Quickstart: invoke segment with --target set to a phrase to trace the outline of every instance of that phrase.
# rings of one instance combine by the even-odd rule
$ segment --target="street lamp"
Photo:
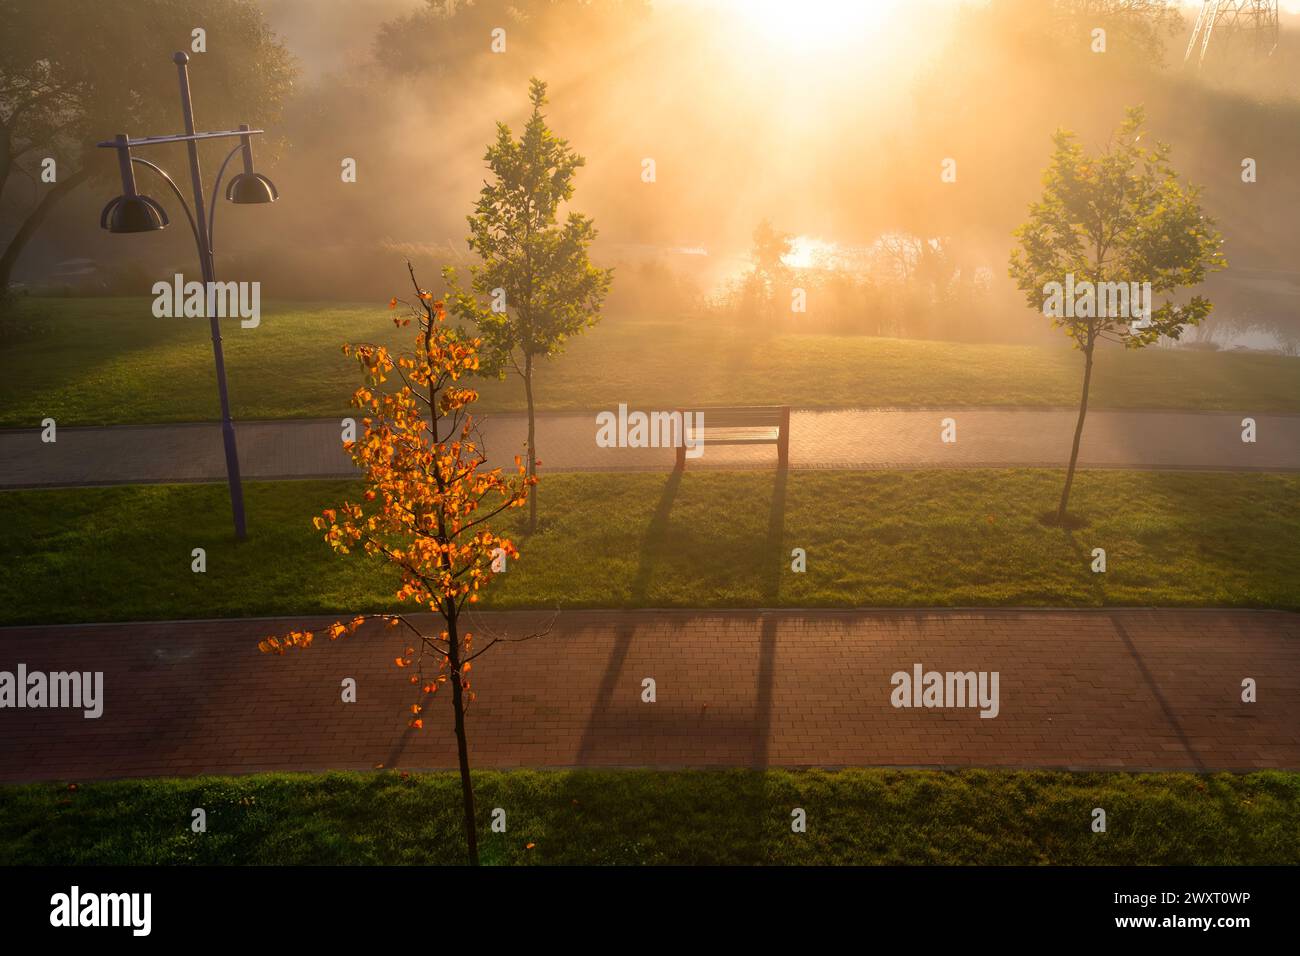
[[[247,535],[236,441],[230,410],[220,329],[210,293],[215,277],[213,250],[213,225],[217,195],[227,166],[237,153],[242,153],[244,171],[231,178],[225,197],[234,204],[274,203],[279,193],[269,179],[253,170],[251,137],[264,132],[242,124],[237,130],[196,133],[188,78],[188,54],[179,51],[172,56],[177,69],[186,134],[133,138],[119,133],[114,140],[98,143],[99,147],[117,149],[124,194],[110,201],[101,212],[101,226],[116,234],[162,230],[169,220],[161,205],[151,197],[137,193],[133,162],[149,168],[160,175],[176,196],[188,218],[197,247],[205,291],[205,306],[210,324],[222,416],[222,431],[236,537],[241,540]],[[175,142],[187,143],[194,204],[192,211],[178,185],[165,170],[151,162],[132,155],[132,149]],[[203,183],[197,148],[197,141],[237,137],[239,141],[221,163],[205,215]]]

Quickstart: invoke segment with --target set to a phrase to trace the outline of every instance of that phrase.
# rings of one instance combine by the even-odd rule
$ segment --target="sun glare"
[[[766,41],[791,53],[817,53],[849,46],[861,46],[865,37],[885,23],[900,4],[902,0],[725,0],[725,8],[734,13],[740,22]]]
[[[799,235],[792,238],[789,252],[782,257],[783,264],[794,269],[826,268],[832,265],[837,248],[835,243],[813,237]]]

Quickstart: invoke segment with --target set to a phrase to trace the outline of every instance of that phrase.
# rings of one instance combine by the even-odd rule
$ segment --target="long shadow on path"
[[[1158,683],[1150,671],[1118,614],[1112,614],[1110,618],[1111,625],[1124,644],[1150,691],[1186,753],[1193,763],[1198,773],[1204,771],[1204,764],[1185,732],[1184,728],[1163,693]]]
[[[622,671],[634,634],[634,624],[628,623],[618,629],[577,753],[576,762],[580,765],[588,764],[595,751],[602,728],[602,718],[612,711],[617,682]],[[655,556],[662,553],[669,531],[672,507],[680,488],[683,472],[674,470],[669,477],[651,519],[640,548],[638,568],[630,589],[630,601],[634,606],[642,604],[648,594],[655,563]]]
[[[761,611],[756,690],[750,715],[687,712],[661,703],[662,712],[638,701],[634,707],[618,696],[639,693],[639,688],[620,684],[635,634],[634,624],[622,626],[614,636],[607,663],[576,754],[576,764],[586,767],[599,762],[599,757],[627,742],[634,749],[636,740],[645,740],[648,720],[655,731],[668,736],[696,736],[710,732],[728,737],[750,750],[750,766],[757,772],[768,767],[776,665],[778,616]],[[734,790],[729,795],[731,840],[748,838],[753,863],[764,861],[773,831],[787,810],[772,807],[762,773],[736,775]],[[658,562],[670,553],[669,545],[672,509],[680,490],[682,472],[673,472],[665,485],[641,545],[638,567],[630,593],[631,604],[645,604]],[[779,606],[781,573],[784,566],[783,541],[789,470],[781,468],[774,477],[766,532],[761,547],[761,600],[769,609]],[[701,847],[701,862],[708,862],[708,847]],[[672,822],[655,818],[655,822],[667,825]],[[734,832],[739,822],[740,834]]]

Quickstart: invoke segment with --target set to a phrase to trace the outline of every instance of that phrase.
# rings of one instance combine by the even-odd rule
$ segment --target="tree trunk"
[[[53,185],[23,222],[0,257],[0,294],[8,289],[13,269],[26,245],[56,204],[69,192],[89,177],[89,170],[82,169]]]
[[[527,437],[527,476],[531,477],[535,474],[536,460],[535,435],[535,413],[532,378],[533,374],[533,360],[531,354],[525,356],[524,380],[527,403],[528,426]],[[537,498],[536,485],[529,489],[528,501],[529,505],[529,516],[528,529],[530,533],[536,531],[537,519]]]
[[[463,692],[461,685],[461,667],[455,606],[453,599],[447,599],[453,610],[447,617],[449,660],[452,677],[453,705],[464,813],[464,825],[469,863],[473,866],[479,866],[474,797],[469,765]]]
[[[1095,344],[1095,339],[1090,331],[1085,350],[1085,373],[1083,379],[1081,400],[1066,479],[1057,514],[1057,524],[1063,526],[1065,522],[1069,497],[1076,469],[1085,417],[1087,412],[1090,382]]]
[[[12,138],[8,127],[0,122],[0,198],[2,198],[8,178],[13,167],[14,157],[11,153]]]

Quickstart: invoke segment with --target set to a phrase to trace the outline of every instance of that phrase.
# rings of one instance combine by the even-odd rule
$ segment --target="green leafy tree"
[[[484,155],[493,177],[483,186],[473,214],[467,217],[471,232],[467,243],[482,261],[471,269],[471,292],[460,289],[454,269],[444,270],[454,314],[476,324],[483,341],[484,370],[501,378],[513,370],[524,384],[528,421],[527,445],[528,477],[532,477],[538,464],[535,437],[535,373],[539,362],[561,352],[568,338],[597,323],[613,272],[592,266],[587,252],[597,233],[591,218],[571,210],[561,224],[558,207],[573,197],[575,173],[586,161],[548,128],[542,108],[546,103],[547,84],[535,78],[530,81],[531,116],[518,140],[505,123],[497,123],[497,138]],[[536,528],[536,494],[529,497],[529,528]]]
[[[1053,137],[1055,152],[1043,179],[1043,196],[1030,206],[1029,219],[1014,232],[1019,244],[1010,257],[1010,274],[1032,308],[1050,315],[1054,327],[1062,328],[1085,358],[1082,392],[1067,475],[1056,516],[1057,524],[1064,524],[1085,420],[1096,347],[1101,340],[1116,341],[1129,348],[1143,348],[1165,337],[1178,339],[1184,326],[1196,326],[1209,315],[1213,305],[1199,294],[1178,305],[1169,296],[1177,290],[1202,283],[1207,273],[1227,265],[1219,250],[1223,239],[1200,207],[1200,187],[1182,184],[1169,161],[1170,147],[1158,141],[1150,147],[1143,144],[1144,111],[1134,106],[1101,153],[1089,157],[1071,132],[1059,129]],[[1112,314],[1122,286],[1132,289],[1131,283],[1149,283],[1152,299],[1163,297],[1162,303],[1147,302],[1148,315],[1135,317],[1131,298],[1128,316]],[[1068,278],[1083,292],[1075,309],[1048,308],[1049,286],[1065,287]],[[1084,283],[1091,284],[1094,293],[1090,301]]]
[[[0,157],[0,293],[7,289],[19,256],[55,206],[82,183],[99,174],[111,179],[118,174],[114,158],[94,145],[121,132],[142,135],[179,131],[181,118],[173,51],[190,49],[192,29],[201,25],[207,32],[207,49],[193,63],[195,113],[208,128],[231,128],[243,121],[257,126],[275,118],[292,85],[295,68],[286,49],[271,32],[255,0],[61,0],[57,5],[29,0],[0,0]],[[56,160],[56,182],[41,182],[41,162],[48,157]],[[19,177],[30,181],[23,189],[13,188]]]

